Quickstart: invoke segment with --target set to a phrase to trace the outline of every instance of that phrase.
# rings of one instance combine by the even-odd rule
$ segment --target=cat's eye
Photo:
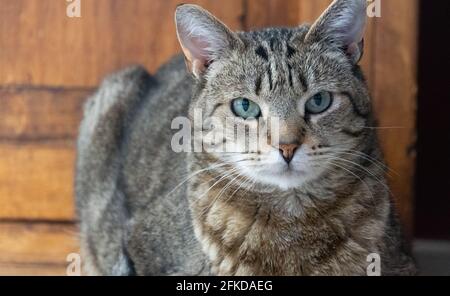
[[[259,106],[254,102],[248,99],[244,98],[240,98],[233,100],[231,106],[232,110],[235,115],[244,119],[253,118],[258,119],[261,115],[261,110]]]
[[[329,109],[332,104],[333,98],[331,93],[329,92],[321,92],[315,95],[306,102],[305,109],[306,113],[313,114],[319,114],[324,112]]]

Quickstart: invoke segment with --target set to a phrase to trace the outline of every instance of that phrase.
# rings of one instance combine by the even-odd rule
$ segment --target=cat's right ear
[[[239,42],[239,38],[224,24],[207,11],[197,5],[185,4],[177,7],[175,15],[175,20],[178,39],[180,43],[186,59],[188,69],[198,79],[202,76],[210,64],[224,55],[235,47]]]
[[[363,54],[363,37],[366,25],[367,17],[366,12],[367,4],[367,0],[334,0],[328,8],[312,26],[305,38],[305,40],[313,42],[324,42],[337,47],[345,51],[351,61],[355,64],[360,60]]]

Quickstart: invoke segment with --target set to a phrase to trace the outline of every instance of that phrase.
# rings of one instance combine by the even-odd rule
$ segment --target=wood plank
[[[11,84],[21,84],[56,86],[75,86],[90,87],[95,86],[104,75],[131,63],[143,64],[153,71],[174,54],[180,51],[176,36],[173,19],[176,6],[184,1],[178,0],[152,1],[144,0],[107,0],[81,1],[81,18],[70,18],[66,16],[67,1],[41,0],[16,0],[14,1],[2,1],[0,8],[0,42],[2,49],[0,53],[0,85]],[[198,0],[190,2],[199,4],[213,12],[233,29],[242,29],[243,0],[220,1],[216,0]]]
[[[56,223],[49,224],[45,223],[3,223],[0,223],[0,275],[65,275],[67,263],[66,260],[68,254],[73,253],[79,253],[77,234],[77,228],[74,224]]]
[[[31,140],[33,141],[59,139],[75,139],[82,114],[82,106],[86,98],[91,92],[91,90],[42,89],[26,88],[9,88],[5,89],[0,89],[0,140]]]
[[[313,24],[315,20],[319,17],[332,2],[334,0],[299,0],[299,17],[302,23],[306,23]]]
[[[408,235],[412,235],[413,213],[413,193],[414,175],[416,154],[415,150],[416,136],[417,77],[418,8],[418,0],[399,1],[382,1],[382,17],[377,21],[376,36],[376,50],[374,104],[375,110],[378,115],[379,125],[383,127],[401,127],[393,129],[380,129],[380,138],[388,165],[399,174],[390,179],[391,188],[398,206],[400,215]]]
[[[73,186],[75,153],[73,143],[64,142],[60,143],[50,142],[52,143],[32,144],[0,143],[0,205],[0,219],[34,219],[57,220],[74,220]]]
[[[0,263],[0,276],[66,276],[66,265],[58,264],[30,264],[4,263]]]
[[[245,29],[250,30],[267,27],[288,26],[295,26],[299,25],[299,7],[298,9],[299,1],[297,0],[247,0],[247,11]]]

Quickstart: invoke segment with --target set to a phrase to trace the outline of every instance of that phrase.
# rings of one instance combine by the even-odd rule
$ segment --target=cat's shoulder
[[[153,76],[143,65],[132,65],[112,73],[105,77],[94,94],[87,100],[85,107],[85,112],[90,110],[97,103],[102,106],[96,109],[100,111],[106,111],[115,103],[125,104],[134,102],[136,98],[141,97],[151,89],[161,85],[170,84],[171,81],[177,81],[181,78],[185,77],[187,73],[185,69],[184,58],[180,55],[176,55],[158,69]]]
[[[80,125],[78,145],[79,153],[92,146],[92,139],[101,139],[102,145],[109,144],[105,142],[112,142],[108,135],[112,135],[116,134],[115,129],[122,124],[126,120],[127,116],[134,107],[146,94],[151,87],[155,84],[154,79],[150,73],[142,66],[131,66],[111,74],[104,78],[95,92],[87,98],[83,110],[83,119]]]
[[[97,117],[103,115],[115,105],[119,104],[123,106],[133,102],[139,97],[150,87],[154,80],[151,74],[141,65],[134,65],[110,74],[104,78],[97,89],[87,100],[84,106],[84,113],[85,117]]]
[[[174,76],[186,76],[189,74],[186,70],[186,63],[183,55],[179,54],[174,56],[165,63],[159,68],[155,74],[155,78],[160,81],[166,81]]]
[[[104,124],[111,126],[117,126],[118,123],[126,119],[140,102],[146,98],[150,99],[156,96],[165,94],[168,89],[177,88],[180,82],[186,80],[187,74],[182,56],[177,55],[166,63],[153,75],[142,65],[133,65],[112,73],[105,77],[97,89],[92,95],[88,97],[84,105],[83,120],[81,125],[80,134],[84,138],[89,137],[90,139],[96,128]]]

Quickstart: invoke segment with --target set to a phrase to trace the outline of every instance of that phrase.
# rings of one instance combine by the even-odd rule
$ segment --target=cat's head
[[[208,152],[215,160],[232,165],[234,173],[243,175],[253,181],[286,189],[298,187],[322,174],[339,168],[344,169],[350,165],[336,159],[344,159],[363,145],[370,107],[368,91],[358,64],[363,52],[363,36],[366,19],[366,0],[336,0],[312,26],[305,25],[294,28],[270,28],[259,31],[234,33],[208,12],[196,5],[185,5],[177,7],[176,16],[177,33],[190,71],[198,82],[198,91],[191,105],[191,117],[195,109],[201,109],[204,117],[212,117],[217,122],[204,132],[206,137],[214,135],[216,144],[225,146],[225,152]],[[269,135],[274,125],[269,124],[270,117],[278,119],[278,142],[271,136],[267,137],[267,145],[261,145],[255,149],[249,149],[248,139],[236,136],[237,127],[246,127],[246,135],[255,134],[262,125],[267,126]],[[227,118],[234,120],[234,125],[226,125]]]

